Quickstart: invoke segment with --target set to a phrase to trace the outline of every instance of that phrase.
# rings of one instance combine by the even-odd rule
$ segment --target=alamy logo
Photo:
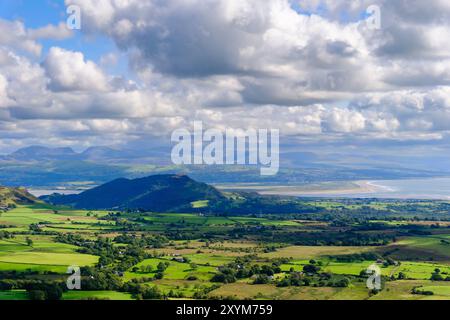
[[[81,290],[81,272],[80,267],[76,266],[71,266],[69,267],[68,268],[67,273],[71,275],[68,278],[66,283],[68,290]]]
[[[381,8],[377,5],[372,5],[367,8],[366,12],[369,16],[366,21],[367,25],[368,28],[372,30],[380,30],[381,28]]]
[[[225,165],[260,165],[260,173],[264,176],[269,176],[276,175],[279,170],[279,130],[271,129],[261,129],[257,130],[253,129],[244,130],[234,129],[227,129],[223,132],[217,129],[211,129],[204,131],[202,122],[194,122],[194,132],[192,133],[187,129],[177,129],[172,134],[171,141],[178,143],[173,147],[171,155],[172,162],[177,165]]]
[[[70,5],[69,7],[68,5],[66,12],[68,16],[66,23],[67,24],[67,28],[71,30],[80,30],[81,28],[81,8],[78,6],[74,5]]]
[[[366,282],[367,288],[371,290],[381,290],[381,270],[377,265],[373,264],[374,265],[369,266],[366,272],[369,276]]]

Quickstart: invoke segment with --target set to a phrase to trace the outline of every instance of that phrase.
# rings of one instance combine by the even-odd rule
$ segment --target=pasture
[[[450,282],[433,282],[429,280],[435,269],[439,269],[444,278],[450,274],[450,235],[445,228],[436,229],[427,235],[403,235],[387,245],[297,245],[305,232],[328,234],[326,230],[337,231],[331,222],[302,219],[283,219],[281,215],[276,217],[236,216],[212,216],[189,213],[121,213],[116,220],[105,211],[71,210],[67,208],[55,208],[40,204],[33,206],[21,206],[0,215],[1,231],[11,232],[13,236],[0,238],[0,272],[18,274],[25,272],[27,279],[60,279],[65,276],[68,266],[95,266],[105,251],[88,251],[99,255],[79,253],[80,248],[101,238],[109,240],[110,247],[104,245],[103,250],[115,250],[114,260],[108,262],[107,268],[118,277],[118,281],[123,284],[135,280],[144,286],[157,286],[162,293],[174,297],[192,298],[203,291],[210,298],[319,300],[409,299],[450,299]],[[360,274],[376,261],[338,262],[336,256],[369,253],[378,252],[384,259],[391,258],[400,263],[386,267],[379,263],[382,275],[396,281],[387,281],[382,291],[372,297],[365,285],[365,280]],[[291,270],[301,273],[312,258],[320,263],[320,272],[333,275],[335,281],[344,278],[351,279],[347,287],[339,287],[327,283],[296,286],[277,286],[278,282],[289,277]],[[253,284],[256,274],[234,279],[229,283],[211,282],[212,278],[224,268],[242,268],[242,259],[236,262],[237,257],[245,257],[247,270],[256,265],[270,267],[277,261],[281,269],[266,284]],[[134,299],[130,293],[114,291],[95,290],[91,291],[71,291],[63,293],[62,300],[102,299],[121,300]],[[28,299],[24,290],[0,291],[0,300]],[[128,248],[141,238],[152,241],[139,243],[141,251],[139,258],[125,256]],[[61,243],[56,241],[58,234],[71,234],[79,236],[84,242]],[[299,232],[299,238],[282,240],[273,239],[278,233]],[[337,209],[343,205],[337,202],[318,201],[316,205]],[[432,296],[412,294],[412,290],[417,287],[433,292]],[[409,222],[398,221],[385,224],[390,228],[409,226]],[[159,263],[169,263],[161,279],[157,277]],[[152,236],[162,236],[161,243],[153,246]],[[191,205],[200,208],[208,204],[199,200]],[[128,259],[132,261],[117,272],[117,267]],[[372,207],[386,207],[389,205],[373,202]],[[365,234],[377,234],[378,230],[369,230]],[[407,279],[396,280],[401,272]],[[356,210],[359,205],[352,204],[348,206]],[[434,224],[422,224],[427,229]],[[100,273],[106,269],[96,266]],[[281,257],[289,259],[278,262]]]
[[[282,248],[278,249],[274,252],[267,253],[261,254],[262,257],[269,258],[281,258],[306,259],[315,259],[329,256],[334,255],[343,255],[366,252],[367,252],[373,249],[369,247],[343,246],[289,246]]]
[[[132,300],[132,294],[113,291],[84,291],[73,290],[63,293],[62,300],[90,300],[94,299],[99,300]]]
[[[213,276],[215,271],[215,267],[209,266],[204,266],[200,265],[194,268],[188,263],[182,263],[175,261],[167,259],[156,259],[147,259],[134,266],[138,268],[150,266],[154,270],[151,272],[135,272],[129,271],[125,273],[125,279],[141,278],[146,277],[150,277],[154,275],[157,271],[157,267],[159,263],[164,262],[162,263],[168,262],[169,264],[168,268],[164,272],[164,278],[171,280],[184,280],[191,276],[195,276],[198,280],[209,281]]]

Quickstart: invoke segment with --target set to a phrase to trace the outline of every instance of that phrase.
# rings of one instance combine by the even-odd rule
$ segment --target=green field
[[[97,257],[91,255],[79,254],[63,253],[41,252],[18,252],[16,253],[11,253],[7,255],[0,256],[0,262],[13,263],[27,264],[32,265],[50,265],[73,266],[85,266],[92,265],[96,263],[98,259]]]
[[[148,259],[143,261],[135,266],[139,268],[143,266],[152,266],[156,273],[157,265],[161,262],[169,262],[169,267],[165,270],[166,276],[164,278],[174,280],[184,280],[190,276],[194,276],[201,280],[209,280],[213,276],[215,269],[214,267],[200,265],[194,270],[189,264],[185,263],[181,263],[174,261],[163,259]],[[152,273],[139,273],[127,272],[125,275],[125,279],[129,279],[147,277]]]
[[[430,291],[434,293],[434,295],[441,296],[450,297],[450,286],[423,286],[425,287],[420,287],[420,290],[426,291]]]
[[[14,290],[12,291],[0,291],[0,301],[3,300],[28,300],[28,295],[25,290]]]
[[[63,300],[86,300],[90,299],[109,300],[132,300],[131,294],[119,292],[109,291],[79,291],[73,290],[63,294]]]

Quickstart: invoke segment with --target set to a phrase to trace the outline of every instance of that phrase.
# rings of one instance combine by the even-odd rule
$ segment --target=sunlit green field
[[[378,294],[371,297],[370,300],[448,300],[450,299],[446,294],[450,286],[445,282],[434,282],[426,280],[406,280],[402,281],[394,281],[385,283],[386,288]],[[437,292],[432,296],[412,294],[412,288],[418,288],[422,290],[425,288],[431,288],[433,292]]]
[[[63,295],[63,300],[83,300],[90,299],[113,300],[132,300],[131,294],[119,292],[111,291],[82,291],[72,290],[74,291],[65,292]]]
[[[192,268],[191,264],[184,263],[163,259],[147,259],[136,265],[139,268],[143,266],[152,266],[155,274],[157,269],[157,265],[161,262],[169,262],[169,267],[165,271],[165,279],[176,280],[184,280],[190,276],[194,276],[201,280],[210,280],[214,273],[215,268],[210,266],[204,266],[200,265],[196,268]],[[140,278],[145,277],[149,277],[153,275],[152,273],[128,272],[124,275],[126,279]]]
[[[401,272],[409,279],[425,280],[430,278],[430,276],[436,268],[440,269],[443,273],[450,273],[450,266],[448,265],[434,263],[416,262],[402,262],[400,266],[389,266],[385,267],[381,265],[377,265],[374,261],[354,262],[338,262],[323,260],[322,270],[326,272],[330,272],[334,274],[349,275],[359,275],[363,271],[367,270],[369,266],[376,265],[380,268],[381,274],[388,277],[393,276],[398,277],[399,273]],[[288,271],[292,268],[296,271],[301,271],[303,267],[310,262],[307,260],[293,260],[291,263],[282,265],[282,271]]]
[[[236,257],[221,255],[220,253],[214,254],[201,254],[195,253],[197,254],[189,254],[183,255],[188,258],[189,258],[191,262],[201,265],[221,266],[234,261]]]
[[[21,206],[17,208],[1,214],[0,219],[0,224],[20,226],[27,226],[34,223],[40,223],[44,222],[47,224],[71,224],[72,222],[87,223],[97,223],[99,222],[97,218],[93,216],[87,216],[89,211],[73,210],[55,210],[55,211],[44,208],[35,208],[31,206]],[[106,212],[96,211],[95,214],[100,217],[106,214]]]
[[[23,272],[27,271],[40,272],[53,272],[61,274],[67,273],[68,265],[62,265],[44,264],[22,263],[0,262],[0,271],[10,271]]]
[[[39,252],[20,252],[16,253],[11,253],[7,255],[0,256],[0,262],[13,263],[17,263],[35,265],[52,265],[75,266],[83,266],[92,265],[97,262],[98,258],[94,256],[83,254],[67,253]]]
[[[31,235],[16,234],[13,239],[6,239],[0,240],[0,270],[7,271],[23,271],[27,270],[40,271],[65,272],[68,266],[88,266],[93,265],[98,261],[98,257],[90,255],[82,254],[76,252],[78,248],[69,244],[59,243],[55,241],[55,236],[43,235]],[[39,206],[36,208],[29,206],[24,206],[1,214],[0,219],[1,223],[6,225],[27,226],[33,224],[45,222],[49,226],[60,226],[64,225],[68,228],[79,225],[72,225],[74,219],[79,222],[88,223],[98,223],[97,218],[86,216],[87,212],[76,211],[72,212],[68,210],[64,211],[64,215],[59,211],[55,211]],[[28,231],[28,227],[21,227],[18,232]],[[32,240],[32,244],[28,245],[26,241],[27,237]],[[9,227],[6,231],[12,232],[15,230]]]
[[[426,291],[430,291],[434,293],[434,295],[450,297],[450,286],[423,286],[425,287],[420,287],[420,290]]]
[[[261,255],[264,257],[271,258],[290,257],[294,259],[309,259],[329,256],[330,255],[341,255],[357,253],[366,252],[372,249],[371,248],[365,247],[357,247],[335,246],[287,246],[276,251],[264,254]]]
[[[0,300],[28,300],[28,296],[25,290],[14,290],[10,291],[0,291]]]
[[[32,246],[27,246],[24,235],[19,235],[12,239],[5,239],[0,241],[0,263],[4,263],[0,267],[5,270],[7,267],[8,263],[28,265],[32,267],[38,265],[61,266],[69,266],[73,265],[82,266],[92,265],[96,263],[98,258],[92,255],[80,254],[76,252],[77,247],[68,244],[58,243],[54,241],[54,237],[48,236],[28,236],[33,242]]]

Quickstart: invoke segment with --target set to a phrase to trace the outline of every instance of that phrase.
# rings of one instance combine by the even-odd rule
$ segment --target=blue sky
[[[56,24],[64,18],[65,12],[64,0],[2,0],[0,3],[0,17],[12,20],[22,20],[26,22],[28,27],[35,28],[44,26],[50,23]]]
[[[0,3],[0,18],[23,21],[26,27],[34,29],[46,26],[50,24],[56,25],[67,20],[66,7],[64,0],[2,0]],[[57,41],[44,39],[39,42],[43,45],[43,56],[45,56],[49,48],[56,46],[62,47],[69,50],[82,52],[87,59],[99,62],[102,55],[115,51],[115,43],[109,38],[99,34],[95,35],[83,36],[80,31],[75,31],[74,37],[64,40]],[[122,59],[117,67],[112,71],[120,73],[127,73],[126,61]]]

